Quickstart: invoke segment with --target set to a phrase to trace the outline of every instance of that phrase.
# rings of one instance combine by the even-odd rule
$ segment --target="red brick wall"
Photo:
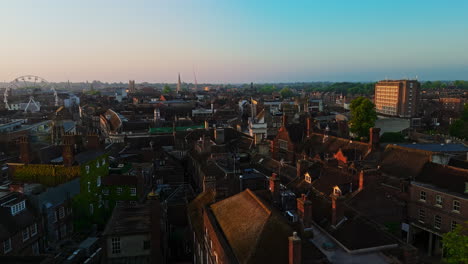
[[[468,219],[468,201],[451,195],[415,185],[410,185],[410,202],[408,206],[408,215],[411,221],[427,227],[437,232],[443,233],[451,231],[451,225],[452,219],[458,223],[462,223]],[[438,215],[442,218],[440,230],[434,229],[434,219],[435,215]],[[452,212],[453,204],[453,200],[457,200],[460,201],[460,213]],[[419,222],[419,209],[425,210],[425,223],[423,224]],[[443,200],[442,207],[436,206],[436,195],[441,195]],[[420,191],[426,191],[426,202],[420,201]]]
[[[214,253],[218,256],[218,263],[230,263],[229,257],[228,257],[224,248],[221,243],[220,239],[217,235],[214,227],[215,223],[212,223],[212,221],[208,215],[211,212],[207,212],[207,210],[204,210],[203,214],[205,230],[204,229],[205,237],[205,243],[206,253],[210,255],[212,259],[212,263],[216,263],[214,260]]]
[[[276,137],[273,141],[273,148],[272,150],[273,154],[273,158],[279,160],[283,158],[288,161],[295,162],[295,144],[290,140],[288,132],[286,128],[285,127],[281,127],[278,132],[277,136]],[[287,142],[288,142],[288,148],[287,150],[281,149],[279,144],[279,140],[283,140]]]

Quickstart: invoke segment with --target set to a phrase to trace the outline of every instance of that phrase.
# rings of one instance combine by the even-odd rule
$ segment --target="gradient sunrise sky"
[[[18,76],[29,74],[38,75],[50,81],[127,81],[134,78],[137,82],[176,82],[178,71],[185,82],[193,82],[193,67],[199,82],[227,83],[252,82],[339,81],[373,81],[386,78],[401,78],[418,76],[422,80],[468,79],[468,0],[437,1],[433,0],[308,0],[301,1],[243,0],[0,0],[0,81],[10,81]]]

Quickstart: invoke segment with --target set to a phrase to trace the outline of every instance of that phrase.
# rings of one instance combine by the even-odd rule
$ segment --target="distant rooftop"
[[[417,149],[426,151],[437,152],[468,152],[468,147],[463,144],[459,143],[454,143],[450,144],[398,144],[396,145],[408,148]]]

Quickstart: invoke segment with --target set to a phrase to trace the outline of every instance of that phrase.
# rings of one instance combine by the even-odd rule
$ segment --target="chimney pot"
[[[302,242],[300,238],[297,234],[297,232],[293,232],[293,234],[289,239],[289,264],[300,264],[302,259],[302,251],[301,253],[302,247]]]

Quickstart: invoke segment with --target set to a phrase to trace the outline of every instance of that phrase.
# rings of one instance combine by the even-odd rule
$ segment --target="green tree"
[[[172,90],[169,85],[165,84],[167,85],[164,85],[162,92],[164,94],[169,94],[173,91]]]
[[[364,137],[369,137],[369,129],[374,126],[377,119],[377,115],[375,109],[375,105],[368,99],[364,97],[358,97],[352,101],[350,106],[351,110],[350,131],[356,134],[359,138]]]
[[[464,104],[464,109],[462,113],[461,118],[454,121],[451,125],[449,129],[449,134],[456,137],[461,138],[467,139],[468,137],[468,104]]]
[[[445,256],[444,260],[448,263],[455,264],[468,263],[468,222],[458,225],[453,231],[447,233],[442,236],[442,240],[444,248]]]
[[[280,92],[281,96],[284,98],[292,97],[294,93],[293,92],[289,87],[284,87]]]

